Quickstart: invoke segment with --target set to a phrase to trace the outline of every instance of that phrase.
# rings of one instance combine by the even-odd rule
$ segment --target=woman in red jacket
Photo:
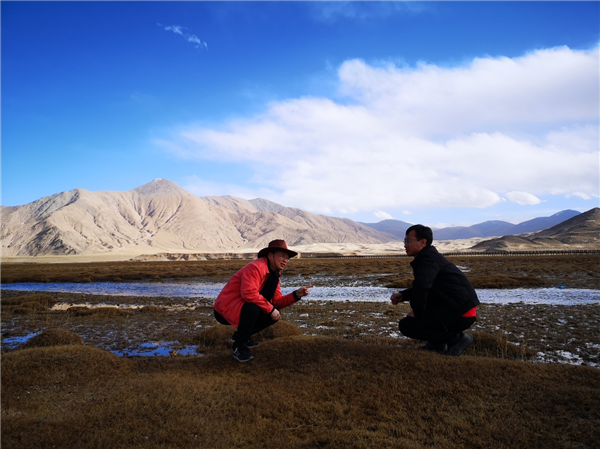
[[[218,296],[214,305],[214,311],[215,317],[219,323],[232,326],[237,329],[232,336],[233,348],[233,357],[240,362],[247,362],[254,358],[248,347],[259,346],[250,336],[273,324],[282,317],[278,309],[289,306],[308,294],[311,286],[306,286],[286,295],[282,295],[280,288],[280,275],[290,259],[298,254],[288,249],[285,240],[275,240],[270,242],[267,248],[263,248],[258,254],[258,259],[241,268],[229,281]]]

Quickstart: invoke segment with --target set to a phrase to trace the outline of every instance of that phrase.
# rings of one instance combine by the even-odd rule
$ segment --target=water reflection
[[[175,298],[179,297],[215,299],[223,287],[224,283],[167,283],[135,282],[125,283],[101,282],[103,283],[33,283],[3,284],[2,289],[7,290],[49,292],[60,292],[122,296],[167,297]],[[600,304],[600,290],[578,289],[561,288],[515,289],[479,289],[477,292],[482,303],[508,304],[521,302],[529,304],[572,305],[581,304]],[[337,301],[388,302],[390,295],[394,290],[382,287],[352,286],[317,287],[311,289],[310,295],[302,300],[307,301]],[[294,288],[282,288],[283,294],[291,292]]]

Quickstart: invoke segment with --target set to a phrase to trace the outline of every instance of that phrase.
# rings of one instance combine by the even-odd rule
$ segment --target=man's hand
[[[300,298],[308,295],[309,293],[309,289],[315,286],[312,285],[310,286],[305,286],[300,288],[295,292],[298,297]]]
[[[396,293],[391,295],[390,299],[393,305],[397,305],[398,303],[402,302],[402,293]]]
[[[274,321],[279,321],[281,317],[281,315],[278,309],[274,308],[272,312],[271,311],[271,316]]]

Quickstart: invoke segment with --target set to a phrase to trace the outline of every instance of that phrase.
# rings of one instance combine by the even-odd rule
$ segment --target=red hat
[[[268,256],[266,255],[272,252],[281,251],[287,252],[290,258],[295,257],[298,253],[288,249],[285,240],[274,240],[269,243],[267,248],[260,250],[258,254],[258,258]]]

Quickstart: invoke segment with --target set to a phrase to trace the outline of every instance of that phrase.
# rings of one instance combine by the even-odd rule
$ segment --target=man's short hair
[[[433,239],[433,234],[432,229],[428,227],[420,224],[416,224],[409,227],[406,231],[407,236],[411,231],[415,231],[416,238],[419,240],[426,239],[426,246],[431,246]]]

